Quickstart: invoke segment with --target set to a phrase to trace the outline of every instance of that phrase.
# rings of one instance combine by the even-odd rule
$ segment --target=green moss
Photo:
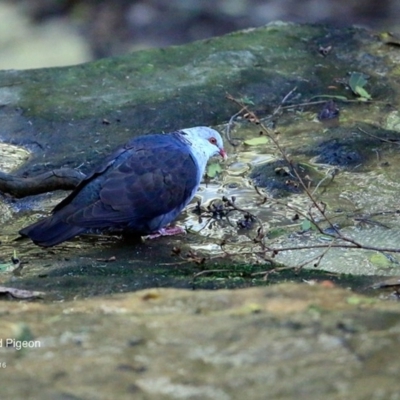
[[[106,59],[71,67],[55,68],[28,71],[19,73],[18,80],[23,89],[20,105],[25,111],[27,115],[61,120],[72,116],[76,119],[107,113],[117,108],[132,107],[145,103],[158,104],[171,96],[180,96],[182,90],[189,88],[193,91],[205,91],[210,98],[215,94],[216,85],[230,91],[238,80],[245,87],[248,82],[263,83],[262,75],[268,76],[271,85],[274,86],[274,76],[285,76],[288,80],[300,75],[307,75],[306,70],[315,70],[315,60],[312,54],[315,49],[310,47],[310,43],[317,43],[328,32],[328,28],[321,26],[300,26],[288,24],[275,25],[244,31],[183,46],[173,46],[167,49],[153,49],[136,52],[125,56]],[[326,82],[332,79],[332,69],[337,69],[344,65],[335,58],[326,67],[317,69],[318,78]],[[354,30],[345,31],[347,42],[354,40]],[[325,80],[322,75],[328,75]]]

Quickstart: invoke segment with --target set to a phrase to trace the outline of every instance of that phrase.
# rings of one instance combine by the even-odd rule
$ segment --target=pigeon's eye
[[[210,139],[209,137],[209,142],[214,145],[217,145],[217,139],[215,137],[211,137]]]

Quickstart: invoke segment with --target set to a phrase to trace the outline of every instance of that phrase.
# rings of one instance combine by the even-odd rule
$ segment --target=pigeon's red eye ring
[[[215,137],[211,137],[210,139],[209,137],[209,142],[214,145],[218,144],[217,143],[217,139]]]

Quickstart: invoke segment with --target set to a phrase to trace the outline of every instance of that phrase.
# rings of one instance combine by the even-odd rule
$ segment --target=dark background
[[[72,27],[85,45],[85,61],[115,55],[119,55],[130,51],[154,46],[161,47],[193,41],[223,34],[244,28],[261,26],[269,22],[277,20],[299,22],[328,23],[340,26],[352,24],[362,25],[373,29],[396,31],[398,19],[400,15],[400,2],[395,0],[243,0],[60,0],[0,0],[0,4],[7,4],[17,8],[30,24],[37,27],[52,21],[59,21]],[[49,52],[56,49],[48,48]]]

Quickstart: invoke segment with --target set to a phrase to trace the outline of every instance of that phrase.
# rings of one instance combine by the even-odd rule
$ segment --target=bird
[[[149,134],[133,138],[124,145],[118,148],[92,169],[70,194],[53,209],[51,215],[20,230],[19,234],[30,239],[37,245],[43,247],[52,247],[88,231],[99,230],[121,231],[143,236],[161,231],[174,220],[193,198],[199,186],[209,158],[218,155],[225,159],[227,158],[221,135],[214,129],[202,126],[178,130],[167,134]]]

